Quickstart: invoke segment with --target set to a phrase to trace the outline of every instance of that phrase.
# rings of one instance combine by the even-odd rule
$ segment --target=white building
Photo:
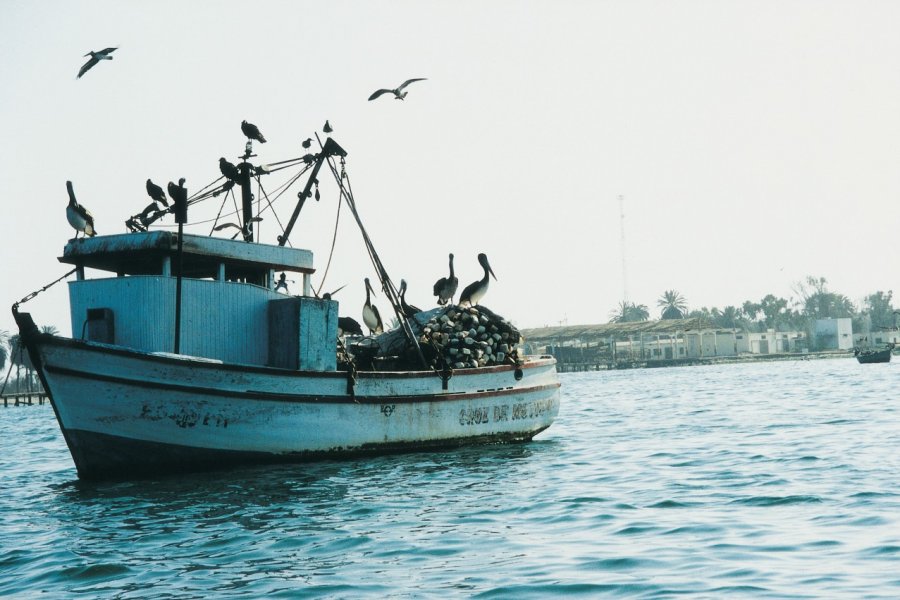
[[[853,348],[854,344],[852,325],[852,320],[849,318],[839,318],[837,319],[819,319],[815,321],[814,334],[816,345],[816,349],[823,350],[849,350]]]

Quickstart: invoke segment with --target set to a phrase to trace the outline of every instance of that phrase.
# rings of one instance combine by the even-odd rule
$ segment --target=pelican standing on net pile
[[[76,78],[80,79],[86,72],[92,68],[102,60],[111,60],[114,58],[110,55],[118,48],[114,47],[109,47],[97,52],[91,51],[83,56],[89,56],[91,57],[80,69]]]
[[[371,296],[374,292],[371,287],[369,279],[365,277],[366,295],[366,301],[363,308],[362,314],[364,323],[370,331],[371,334],[376,334],[383,333],[383,324],[379,313],[377,307],[371,303]]]
[[[413,78],[406,81],[395,89],[380,89],[374,92],[368,99],[370,101],[376,99],[382,95],[388,93],[393,94],[396,100],[404,100],[408,93],[409,92],[403,91],[407,86],[414,82],[426,80],[428,78]]]
[[[453,297],[456,293],[458,286],[458,278],[455,276],[453,263],[454,259],[454,255],[450,252],[449,257],[449,276],[441,278],[434,284],[433,291],[433,295],[438,296],[438,304],[442,306],[447,304]]]
[[[96,235],[94,228],[94,221],[90,212],[84,207],[78,203],[75,197],[72,182],[67,180],[66,184],[69,197],[69,202],[66,210],[66,214],[68,222],[76,231],[76,239],[78,236],[78,232],[82,232],[86,236],[92,237]]]
[[[484,269],[484,275],[481,279],[466,286],[460,296],[459,303],[461,305],[465,304],[469,306],[477,305],[481,299],[487,292],[489,285],[489,275],[497,279],[490,266],[486,254],[480,253],[478,256],[478,261]]]
[[[411,318],[416,314],[422,312],[421,309],[413,305],[406,304],[405,296],[407,285],[405,279],[401,279],[401,283],[399,292],[399,296],[402,312],[406,318]]]

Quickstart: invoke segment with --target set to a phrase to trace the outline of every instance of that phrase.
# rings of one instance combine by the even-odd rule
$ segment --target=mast
[[[253,166],[247,161],[252,155],[252,141],[248,140],[245,149],[245,153],[242,161],[238,167],[240,176],[240,184],[242,195],[243,229],[244,240],[248,242],[254,242],[253,213],[253,196],[251,188],[251,177]]]

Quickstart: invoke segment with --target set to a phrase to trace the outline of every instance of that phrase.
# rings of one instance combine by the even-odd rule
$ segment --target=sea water
[[[561,411],[555,424],[530,443],[283,466],[265,466],[128,482],[80,483],[49,405],[0,409],[0,596],[30,598],[230,598],[234,597],[417,598],[675,597],[900,598],[900,364],[860,365],[854,360],[836,359],[563,374]]]

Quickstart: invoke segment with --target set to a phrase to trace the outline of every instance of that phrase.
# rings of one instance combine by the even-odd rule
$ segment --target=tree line
[[[769,294],[758,301],[748,300],[739,305],[729,305],[720,309],[716,307],[689,310],[687,300],[677,290],[666,290],[657,301],[660,319],[681,319],[701,317],[712,326],[727,329],[740,329],[750,332],[763,332],[769,329],[780,331],[808,331],[815,320],[829,318],[852,318],[854,332],[894,329],[897,324],[897,314],[892,305],[892,291],[877,291],[865,297],[860,306],[856,306],[847,296],[830,290],[826,278],[809,276],[805,280],[798,282],[793,289],[797,297],[788,299]],[[646,305],[623,301],[610,314],[610,322],[619,323],[645,321],[650,319],[651,313]]]

